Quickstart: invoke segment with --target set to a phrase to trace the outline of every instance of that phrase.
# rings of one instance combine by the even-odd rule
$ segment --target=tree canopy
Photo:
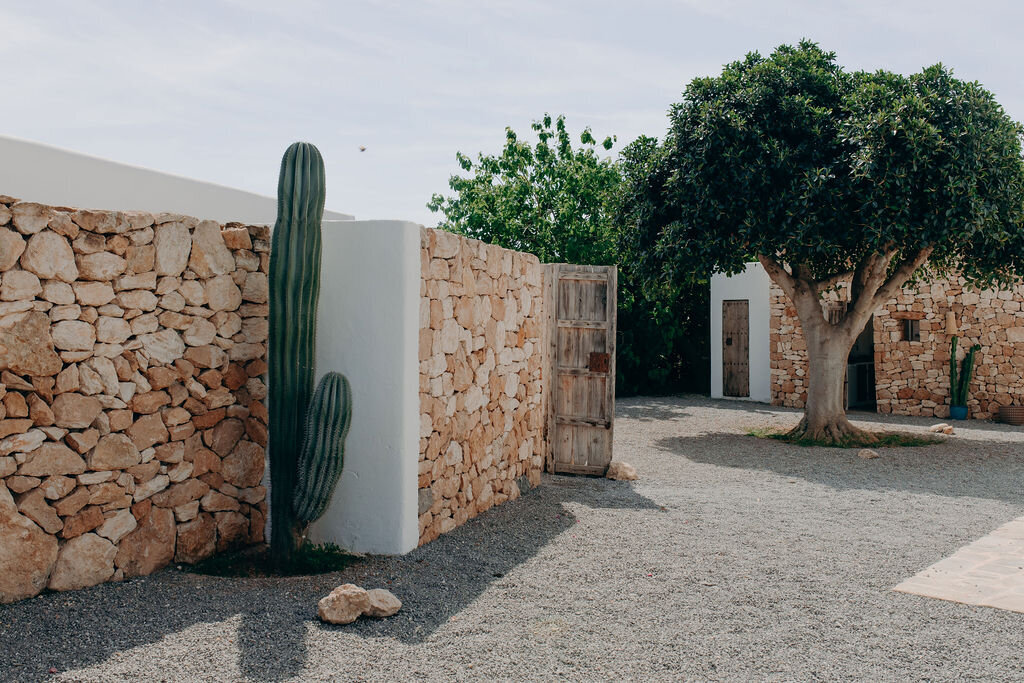
[[[808,281],[831,283],[874,255],[887,256],[892,268],[915,264],[924,250],[933,271],[956,269],[979,284],[1011,281],[1021,269],[1024,251],[1021,228],[1024,173],[1021,157],[1021,128],[979,83],[957,80],[940,64],[908,77],[884,71],[846,73],[833,54],[807,41],[796,47],[781,46],[767,59],[755,53],[725,67],[721,76],[695,79],[670,111],[670,129],[662,149],[654,149],[648,140],[632,152],[648,169],[648,186],[632,197],[634,249],[649,255],[653,273],[738,272],[751,257],[766,256],[798,269],[793,274]]]

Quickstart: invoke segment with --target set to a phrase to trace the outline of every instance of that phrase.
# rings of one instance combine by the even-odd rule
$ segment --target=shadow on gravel
[[[530,491],[518,500],[492,509],[479,517],[405,556],[394,558],[380,558],[381,564],[373,573],[391,581],[389,586],[403,601],[403,610],[393,618],[381,621],[361,620],[348,627],[321,626],[330,629],[349,629],[367,637],[393,637],[408,643],[420,643],[497,582],[512,586],[515,578],[508,576],[517,566],[529,560],[558,535],[576,525],[578,519],[565,505],[571,503],[591,508],[644,510],[660,513],[660,506],[635,491],[630,483],[588,477],[546,476],[543,485]]]
[[[945,443],[925,447],[879,449],[881,458],[864,460],[857,457],[857,449],[802,447],[736,433],[710,433],[691,437],[670,437],[655,441],[653,445],[662,451],[685,457],[693,462],[772,473],[783,477],[798,478],[840,490],[865,489],[884,491],[922,492],[951,497],[972,497],[996,500],[1014,504],[1024,504],[1024,453],[1019,442],[950,439]],[[708,438],[714,439],[714,447],[709,447]]]
[[[341,572],[307,577],[244,579],[214,577],[167,569],[152,576],[65,593],[46,593],[34,599],[0,607],[0,680],[35,680],[47,678],[50,666],[60,672],[101,664],[114,655],[172,637],[178,642],[162,646],[170,677],[182,677],[174,662],[204,656],[211,648],[223,653],[224,663],[211,663],[208,670],[226,672],[233,668],[230,658],[237,658],[242,675],[251,680],[278,681],[298,676],[308,655],[304,638],[310,627],[368,638],[394,638],[407,643],[421,642],[496,582],[513,580],[506,575],[531,558],[552,539],[578,522],[564,504],[571,503],[588,507],[659,511],[659,505],[636,493],[629,483],[582,477],[545,476],[545,483],[516,500],[492,509],[455,530],[406,555],[397,557],[372,557]],[[316,618],[316,602],[338,585],[348,582],[391,589],[404,603],[401,612],[386,620],[363,619],[343,627],[322,625]],[[210,646],[206,624],[235,619],[239,625],[231,641]]]
[[[693,394],[659,397],[630,397],[617,400],[616,407],[616,418],[629,419],[641,422],[652,422],[695,417],[691,408],[711,407],[740,411],[752,414],[776,416],[780,409],[772,409],[761,403],[743,400],[714,400],[706,396]]]

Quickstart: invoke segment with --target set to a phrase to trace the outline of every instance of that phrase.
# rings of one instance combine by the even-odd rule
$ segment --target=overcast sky
[[[295,139],[316,143],[327,162],[327,207],[363,218],[402,218],[433,225],[439,218],[424,207],[433,192],[447,191],[447,177],[458,170],[454,153],[498,152],[506,125],[523,132],[546,112],[565,115],[574,130],[590,125],[596,136],[618,135],[615,151],[641,133],[661,137],[666,127],[665,113],[693,77],[718,73],[724,63],[806,37],[835,52],[846,68],[913,72],[941,60],[961,78],[983,82],[1016,120],[1024,119],[1024,81],[1021,77],[1023,12],[1018,2],[844,1],[621,0],[617,2],[509,0],[400,0],[325,2],[310,0],[241,0],[189,2],[44,2],[0,0],[1,134],[271,195],[275,193],[280,154]]]

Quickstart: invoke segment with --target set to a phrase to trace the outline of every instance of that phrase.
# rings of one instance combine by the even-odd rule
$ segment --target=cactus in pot
[[[950,416],[955,419],[967,419],[967,401],[969,393],[969,387],[973,374],[975,353],[981,349],[980,344],[975,344],[969,348],[964,358],[962,370],[958,372],[957,350],[958,338],[955,334],[951,340],[950,363]]]
[[[325,200],[324,161],[314,145],[296,142],[287,149],[282,160],[278,188],[278,213],[272,237],[269,276],[268,400],[271,485],[271,555],[278,564],[285,562],[302,542],[305,526],[322,514],[341,472],[344,440],[352,410],[347,380],[337,372],[325,375],[314,394],[316,325],[321,269],[321,225]]]

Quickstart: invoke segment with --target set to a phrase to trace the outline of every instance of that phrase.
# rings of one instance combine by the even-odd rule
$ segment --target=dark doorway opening
[[[851,409],[876,411],[874,352],[874,321],[872,315],[851,349],[848,361],[847,382],[847,406]]]

